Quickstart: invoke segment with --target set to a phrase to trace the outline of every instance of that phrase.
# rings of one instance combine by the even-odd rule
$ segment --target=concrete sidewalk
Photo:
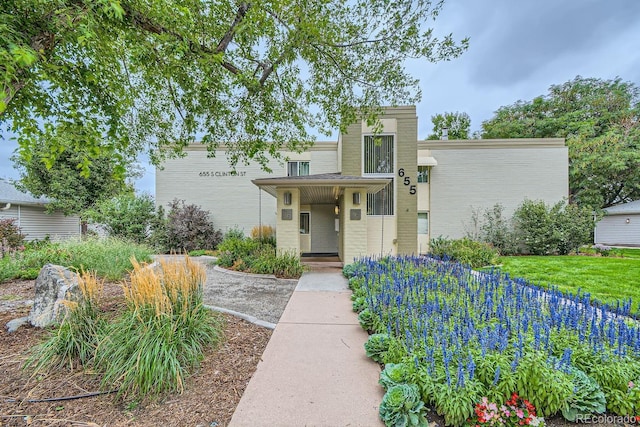
[[[346,279],[337,271],[305,273],[300,279],[266,348],[261,361],[247,387],[230,423],[234,427],[280,427],[321,426],[331,427],[348,426],[384,426],[378,417],[378,407],[383,396],[383,389],[378,384],[380,369],[378,365],[366,357],[363,346],[367,336],[358,323],[356,314],[351,310],[351,301]]]

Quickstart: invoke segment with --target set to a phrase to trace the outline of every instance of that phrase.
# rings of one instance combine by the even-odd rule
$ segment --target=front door
[[[338,233],[335,229],[335,221],[336,217],[333,204],[311,205],[310,225],[311,249],[312,253],[332,254],[338,252]]]

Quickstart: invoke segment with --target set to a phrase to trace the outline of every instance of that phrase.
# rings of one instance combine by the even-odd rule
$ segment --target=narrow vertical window
[[[394,139],[394,135],[383,135],[379,136],[365,135],[363,143],[363,171],[365,176],[372,176],[386,178],[391,178],[391,182],[382,190],[374,194],[367,194],[367,215],[394,215],[394,209]]]
[[[420,183],[428,183],[429,167],[427,166],[418,166],[417,182]]]
[[[428,234],[429,227],[428,212],[418,212],[418,228],[417,233],[423,235]]]
[[[300,234],[304,234],[305,235],[309,234],[310,230],[310,213],[308,212],[301,212],[300,215]]]

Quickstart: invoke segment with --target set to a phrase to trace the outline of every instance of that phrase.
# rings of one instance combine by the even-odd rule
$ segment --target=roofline
[[[333,151],[337,150],[338,145],[338,141],[318,141],[312,142],[310,141],[311,146],[300,152],[315,151]],[[208,151],[207,145],[199,142],[195,142],[188,145],[184,148],[184,151]],[[230,148],[226,144],[222,143],[214,149],[216,151],[226,151]],[[296,151],[286,149],[288,147],[281,147],[278,151],[282,153],[285,152],[294,152]]]
[[[257,186],[280,186],[303,187],[319,186],[362,187],[368,187],[371,185],[388,184],[392,178],[367,178],[351,179],[347,178],[337,179],[293,179],[290,177],[284,177],[282,178],[263,178],[255,179],[250,182]]]
[[[434,140],[418,141],[418,150],[446,150],[459,149],[516,148],[552,148],[565,147],[565,138],[511,138],[509,139],[490,139],[444,140]]]

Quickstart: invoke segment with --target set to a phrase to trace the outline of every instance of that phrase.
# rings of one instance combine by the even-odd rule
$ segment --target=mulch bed
[[[63,370],[35,377],[21,368],[31,348],[42,341],[47,333],[31,326],[24,326],[10,335],[3,326],[10,320],[27,315],[30,309],[22,302],[33,297],[33,281],[21,281],[0,284],[0,397],[0,426],[161,426],[224,426],[228,424],[244,390],[254,372],[269,339],[272,331],[225,314],[224,341],[215,349],[209,349],[198,371],[187,379],[185,393],[169,395],[160,401],[135,406],[115,401],[113,396],[108,394],[71,400],[29,403],[30,400],[75,396],[99,391],[100,376],[94,372]],[[104,310],[115,312],[123,303],[122,294],[117,284],[106,284]]]

